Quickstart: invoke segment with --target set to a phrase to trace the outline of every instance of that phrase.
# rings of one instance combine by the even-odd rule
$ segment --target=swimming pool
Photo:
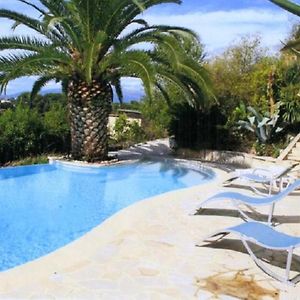
[[[55,250],[67,244],[83,235],[112,215],[123,208],[140,200],[169,191],[197,185],[212,179],[214,175],[213,171],[204,168],[198,169],[190,168],[185,164],[171,161],[154,161],[130,163],[98,168],[72,166],[60,163],[0,169],[0,272],[35,259]]]

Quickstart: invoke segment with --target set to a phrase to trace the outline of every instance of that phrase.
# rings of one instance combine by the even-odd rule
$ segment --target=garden
[[[224,150],[245,152],[259,155],[277,157],[280,152],[299,131],[300,125],[300,79],[299,58],[293,51],[287,50],[276,53],[272,53],[261,45],[261,38],[257,35],[243,37],[236,43],[219,55],[210,59],[205,57],[205,48],[202,44],[199,62],[209,73],[213,94],[207,103],[201,98],[196,101],[188,101],[182,91],[169,84],[165,86],[169,93],[168,102],[158,91],[153,98],[145,96],[140,100],[123,103],[113,102],[111,113],[118,113],[118,109],[130,109],[140,111],[142,116],[142,127],[135,123],[129,124],[125,113],[120,115],[115,125],[115,134],[109,137],[109,149],[125,148],[137,143],[174,135],[179,148],[198,150]],[[5,104],[0,115],[0,149],[1,165],[31,157],[30,161],[45,162],[48,154],[69,155],[71,147],[70,140],[70,126],[67,105],[67,98],[62,94],[51,94],[39,95],[31,102],[29,93],[23,93],[12,101],[12,107]],[[297,39],[300,31],[299,26],[295,25],[286,42]]]
[[[122,15],[112,14],[113,18],[108,17],[118,6],[118,2],[93,1],[95,9],[90,11],[83,1],[75,1],[73,6],[65,2],[42,1],[42,8],[26,1],[20,1],[44,16],[36,19],[5,9],[0,9],[0,17],[11,20],[13,30],[22,24],[45,38],[14,36],[0,38],[0,48],[11,53],[1,55],[0,68],[0,92],[5,92],[9,83],[19,77],[37,75],[31,93],[22,93],[10,102],[2,101],[0,119],[0,163],[4,165],[17,160],[44,161],[48,154],[53,153],[71,157],[78,160],[99,161],[107,159],[109,150],[129,147],[137,143],[174,135],[177,149],[241,151],[258,155],[277,157],[299,131],[300,125],[300,85],[299,50],[300,26],[296,23],[283,42],[280,50],[268,49],[263,45],[261,36],[255,33],[241,37],[221,52],[213,54],[207,52],[199,36],[190,29],[176,26],[150,25],[143,19],[135,19],[141,12],[161,2],[125,1],[123,9],[132,11],[126,18]],[[139,101],[123,102],[122,77],[141,78],[146,95]],[[42,88],[53,80],[62,83],[62,94],[39,94]],[[129,122],[126,114],[118,114],[123,109],[136,110],[142,114],[142,123]],[[290,1],[274,0],[274,3],[295,14],[299,14],[299,7]],[[107,125],[111,112],[120,116],[110,133]],[[129,24],[137,24],[129,34],[119,35]],[[149,49],[134,49],[141,43],[152,45]],[[98,18],[102,11],[107,11],[105,19]],[[70,14],[72,18],[65,19],[63,14]],[[81,24],[73,21],[81,19]]]

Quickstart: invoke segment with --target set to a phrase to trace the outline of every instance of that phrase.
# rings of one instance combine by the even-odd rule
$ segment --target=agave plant
[[[279,118],[278,109],[273,115],[269,116],[264,116],[257,112],[257,110],[250,106],[247,109],[251,115],[247,117],[248,119],[247,121],[243,120],[238,121],[239,128],[247,129],[255,134],[259,142],[265,144],[272,142],[272,141],[277,134],[283,130],[283,128],[279,127],[279,121],[278,123]]]
[[[203,67],[194,59],[188,55],[185,46],[189,40],[194,45],[198,43],[198,38],[195,33],[185,28],[174,26],[151,26],[143,19],[139,17],[141,12],[155,5],[163,3],[171,3],[180,4],[181,0],[28,0],[18,0],[37,12],[40,18],[34,18],[19,12],[4,9],[0,9],[0,17],[15,21],[13,28],[23,25],[39,34],[35,37],[14,35],[0,38],[0,50],[9,50],[10,54],[1,54],[0,59],[0,83],[1,93],[5,90],[10,81],[23,76],[38,76],[31,93],[32,99],[51,79],[62,83],[63,90],[67,94],[70,117],[72,154],[75,159],[101,160],[106,159],[108,151],[107,142],[108,138],[107,131],[108,116],[110,111],[113,98],[113,87],[122,101],[121,77],[136,77],[142,80],[146,93],[151,97],[154,86],[167,97],[163,82],[168,81],[183,90],[187,98],[202,101],[210,96],[207,73]],[[153,45],[145,50],[134,46],[147,42]],[[197,95],[201,94],[201,100]]]

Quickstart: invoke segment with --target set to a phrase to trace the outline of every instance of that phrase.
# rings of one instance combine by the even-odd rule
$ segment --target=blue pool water
[[[213,172],[209,170],[195,171],[172,161],[167,162],[144,162],[98,168],[73,167],[60,164],[30,166],[4,169],[0,169],[0,272],[32,260],[55,250],[83,235],[121,209],[133,203],[146,198],[169,191],[200,184],[213,178]]]

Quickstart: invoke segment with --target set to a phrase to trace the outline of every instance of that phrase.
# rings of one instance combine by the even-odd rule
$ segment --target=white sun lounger
[[[262,197],[255,197],[247,195],[237,192],[222,192],[215,195],[207,199],[200,204],[200,210],[206,204],[214,201],[225,200],[231,200],[232,204],[236,207],[243,217],[247,220],[253,221],[248,215],[239,208],[239,204],[245,204],[251,206],[265,206],[270,205],[270,210],[268,218],[268,223],[271,224],[275,206],[276,202],[283,200],[286,196],[300,187],[300,179],[299,179],[282,191],[275,195],[268,196]]]
[[[300,247],[300,238],[288,235],[278,231],[267,225],[257,222],[248,222],[250,223],[245,223],[216,232],[205,239],[205,241],[209,239],[217,236],[222,235],[221,239],[228,234],[232,233],[238,235],[243,244],[250,255],[259,268],[260,268],[266,273],[276,279],[280,281],[291,285],[295,285],[295,282],[298,276],[294,279],[290,279],[290,272],[293,254],[294,249]],[[281,276],[276,274],[268,268],[267,268],[265,264],[260,261],[255,254],[251,249],[248,242],[251,242],[265,248],[273,250],[284,250],[288,252],[286,264],[285,276]]]
[[[273,187],[279,186],[279,190],[282,190],[284,184],[288,185],[296,179],[292,176],[288,176],[288,175],[296,165],[300,165],[297,163],[293,164],[289,166],[276,165],[265,168],[242,169],[239,169],[233,172],[229,173],[229,178],[222,184],[225,185],[231,184],[234,180],[239,180],[248,184],[250,184],[250,186],[257,194],[261,194],[266,195],[259,191],[256,187],[251,184],[255,182],[267,185],[268,189],[268,194],[271,195]]]

